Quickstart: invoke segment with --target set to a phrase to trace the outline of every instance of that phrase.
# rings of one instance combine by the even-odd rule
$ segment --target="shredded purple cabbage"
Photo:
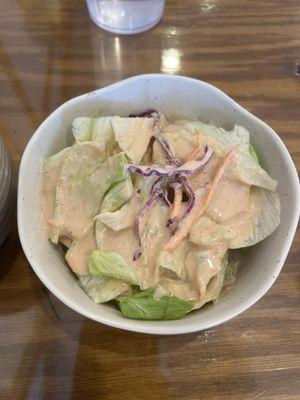
[[[155,167],[149,167],[137,166],[133,164],[129,164],[127,168],[129,172],[134,173],[140,174],[144,177],[148,177],[154,175],[160,177],[166,178],[178,175],[184,175],[193,174],[197,172],[205,166],[210,159],[214,152],[213,148],[206,146],[204,157],[199,161],[193,161],[198,164],[195,168],[185,169],[181,169],[181,167],[176,167],[176,168],[169,166],[165,168]]]
[[[132,118],[140,117],[141,118],[146,118],[144,117],[148,118],[152,117],[154,113],[158,114],[157,110],[149,108],[144,111],[140,113],[134,114],[130,114],[129,117]]]
[[[154,191],[161,188],[161,184],[163,180],[163,177],[159,177],[153,184],[150,191],[150,195],[152,195]]]
[[[167,207],[170,207],[171,205],[171,204],[168,198],[168,194],[167,189],[166,190],[165,188],[161,190],[160,196],[159,196]]]
[[[160,144],[164,150],[166,154],[167,158],[168,161],[177,166],[180,166],[181,162],[177,159],[172,151],[168,142],[167,139],[160,135],[160,133],[155,133],[154,136],[155,138]]]

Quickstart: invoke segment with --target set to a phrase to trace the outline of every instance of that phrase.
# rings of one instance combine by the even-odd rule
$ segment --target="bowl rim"
[[[124,322],[111,321],[109,318],[98,316],[97,317],[69,301],[53,284],[49,283],[44,275],[40,273],[39,269],[27,248],[26,239],[22,217],[23,176],[30,153],[33,145],[43,130],[44,126],[50,121],[54,114],[59,113],[67,104],[74,103],[89,97],[110,92],[132,82],[140,80],[163,79],[185,82],[191,82],[197,85],[204,85],[217,94],[227,102],[231,103],[234,107],[247,117],[268,130],[272,137],[279,147],[290,169],[291,178],[299,188],[295,190],[296,204],[300,204],[300,194],[297,171],[291,156],[282,140],[274,130],[268,125],[243,107],[222,91],[213,85],[204,81],[180,75],[171,75],[159,74],[143,74],[130,77],[93,91],[78,96],[68,100],[62,104],[57,108],[40,124],[31,137],[26,146],[21,159],[19,171],[18,188],[17,217],[18,230],[21,244],[27,259],[35,273],[45,286],[49,290],[61,301],[73,310],[86,317],[109,326],[129,331],[152,334],[164,335],[185,334],[205,330],[227,322],[243,312],[252,306],[265,295],[272,286],[277,278],[284,264],[292,243],[296,230],[298,222],[300,210],[295,207],[292,216],[292,223],[290,227],[289,234],[285,239],[284,248],[281,257],[280,262],[276,264],[271,278],[265,281],[255,294],[250,300],[245,300],[236,310],[230,311],[222,317],[211,323],[203,324],[199,327],[196,323],[192,323],[186,326],[173,327],[163,326],[155,326],[155,321],[150,321],[128,320],[124,318]],[[134,323],[127,326],[128,321],[133,321]]]

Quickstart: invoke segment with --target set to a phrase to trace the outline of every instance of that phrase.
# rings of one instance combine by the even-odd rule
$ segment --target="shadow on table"
[[[17,228],[16,216],[16,212],[15,212],[12,219],[11,224],[11,231],[8,236],[5,240],[0,247],[0,282],[14,265],[16,259],[22,251],[19,239]]]

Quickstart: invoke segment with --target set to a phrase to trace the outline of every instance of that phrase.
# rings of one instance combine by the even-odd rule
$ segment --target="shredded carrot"
[[[194,207],[187,218],[182,220],[178,230],[177,231],[174,236],[171,237],[164,247],[164,250],[171,250],[177,247],[186,236],[190,230],[193,223],[196,217],[200,217],[206,210],[209,204],[216,189],[218,184],[223,176],[239,145],[236,145],[228,151],[217,167],[210,187],[206,195],[200,199],[196,200],[196,203]]]
[[[170,219],[172,219],[176,218],[179,214],[181,209],[182,199],[182,191],[180,187],[175,187],[174,190],[174,202],[171,209],[170,214]]]
[[[198,130],[198,134],[196,138],[196,146],[192,151],[188,157],[186,161],[187,162],[194,160],[198,154],[201,150],[200,135],[199,137],[200,133]]]

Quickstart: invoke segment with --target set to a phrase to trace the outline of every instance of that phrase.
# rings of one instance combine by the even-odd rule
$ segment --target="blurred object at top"
[[[87,0],[88,9],[90,16],[94,23],[103,29],[114,33],[127,35],[139,33],[148,30],[157,24],[162,17],[164,9],[165,0]]]

